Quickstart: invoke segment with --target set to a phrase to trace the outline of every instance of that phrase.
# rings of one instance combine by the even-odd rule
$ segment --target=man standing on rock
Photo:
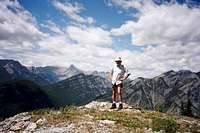
[[[119,102],[119,106],[118,109],[123,109],[122,98],[122,91],[123,83],[122,85],[123,80],[127,79],[130,74],[128,74],[126,69],[122,63],[121,65],[122,61],[121,57],[117,57],[115,60],[115,64],[112,69],[110,74],[110,78],[112,82],[112,99],[113,103],[112,104],[111,109],[113,109],[117,108],[116,103]]]

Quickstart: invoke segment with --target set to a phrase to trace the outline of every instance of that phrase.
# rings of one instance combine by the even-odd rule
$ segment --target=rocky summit
[[[63,107],[56,109],[43,109],[35,110],[31,112],[26,112],[18,114],[12,117],[6,119],[0,122],[0,132],[7,133],[7,132],[12,133],[16,132],[21,133],[27,133],[31,132],[38,133],[78,133],[83,132],[110,133],[114,132],[125,133],[171,133],[179,132],[181,133],[188,132],[200,132],[200,120],[198,119],[187,117],[169,114],[152,111],[137,109],[135,109],[128,105],[124,104],[124,109],[120,110],[113,110],[109,109],[112,103],[107,102],[103,102],[93,101],[83,106],[76,107],[74,106]]]

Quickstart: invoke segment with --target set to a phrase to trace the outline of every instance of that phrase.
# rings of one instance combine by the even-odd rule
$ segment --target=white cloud
[[[178,44],[186,45],[190,43],[195,43],[200,42],[200,30],[198,27],[200,26],[198,22],[200,21],[200,9],[198,8],[189,8],[185,5],[180,5],[176,4],[170,5],[163,5],[159,6],[154,4],[150,5],[145,6],[145,4],[142,9],[137,9],[141,11],[139,17],[137,21],[128,21],[124,24],[120,26],[122,27],[112,29],[112,33],[117,36],[127,34],[131,34],[132,36],[132,43],[135,45],[141,45],[158,44],[162,45],[163,44],[173,45]]]
[[[109,6],[117,6],[121,7],[126,10],[130,9],[131,8],[141,8],[142,4],[141,0],[107,0],[106,2],[108,3],[105,3]]]
[[[109,67],[109,60],[106,59],[109,57],[113,57],[116,52],[111,49],[96,46],[99,45],[109,45],[113,42],[109,32],[102,29],[98,27],[91,27],[87,28],[86,26],[67,26],[66,31],[62,31],[56,24],[51,21],[46,21],[48,23],[41,25],[58,34],[53,35],[45,34],[39,29],[36,19],[20,5],[17,1],[13,3],[8,1],[6,3],[2,2],[0,8],[4,13],[1,13],[1,28],[5,30],[4,34],[8,34],[8,37],[0,37],[0,47],[1,45],[0,54],[0,58],[8,58],[18,60],[26,65],[34,65],[38,66],[53,65],[67,66],[71,64],[74,64],[83,69],[88,70],[104,70]],[[8,3],[14,7],[15,3],[18,6],[19,12],[13,12],[9,9],[5,7],[7,3]],[[9,29],[4,28],[5,24],[6,24]],[[21,16],[18,14],[25,14],[26,11],[26,15]],[[78,37],[75,33],[80,32]],[[13,39],[9,36],[12,33]],[[34,31],[38,31],[35,34]],[[97,62],[101,62],[98,65]],[[9,30],[13,31],[10,33]],[[81,38],[83,36],[86,38]]]
[[[101,28],[97,27],[89,27],[83,28],[85,27],[80,28],[82,27],[72,26],[68,26],[66,29],[66,31],[71,39],[79,43],[80,44],[89,45],[87,44],[91,45],[89,44],[98,45],[108,45],[112,44],[112,39],[110,35],[110,32],[106,31]]]
[[[24,9],[14,13],[4,6],[2,6],[2,1],[0,5],[0,10],[4,12],[4,14],[0,12],[0,22],[1,28],[0,32],[5,33],[12,36],[5,37],[0,34],[1,38],[0,39],[0,58],[11,58],[19,61],[26,65],[43,66],[50,65],[67,66],[73,64],[84,70],[88,70],[109,71],[114,63],[114,58],[117,56],[121,56],[125,65],[127,67],[134,77],[142,76],[143,77],[151,77],[172,69],[176,70],[185,69],[189,69],[195,71],[199,71],[200,47],[197,36],[198,34],[198,18],[196,18],[199,14],[198,9],[189,9],[185,7],[181,7],[177,5],[171,6],[152,7],[150,6],[142,11],[137,22],[133,21],[129,21],[120,27],[112,30],[112,33],[116,35],[131,34],[133,37],[134,43],[136,39],[144,43],[138,43],[144,45],[151,43],[157,43],[157,46],[148,46],[141,51],[137,51],[125,50],[117,51],[106,46],[113,44],[113,40],[110,32],[99,27],[95,26],[91,27],[80,25],[71,25],[61,29],[58,25],[50,21],[47,22],[46,27],[58,34],[48,35],[44,34],[38,27],[37,21],[35,19],[31,14]],[[177,39],[184,38],[186,43],[176,43]],[[18,6],[19,9],[23,8],[17,3],[12,3],[8,2],[9,4]],[[182,20],[181,26],[182,30],[177,27]],[[183,21],[184,14],[189,18]],[[172,28],[178,28],[175,31],[168,30]],[[2,26],[6,23],[8,30]],[[153,23],[159,24],[156,28],[151,26],[157,25]],[[160,35],[159,28],[164,35]],[[191,24],[192,32],[189,26],[189,22]],[[145,11],[147,8],[151,14]],[[147,37],[152,33],[153,37]],[[32,30],[38,32],[31,33]],[[175,33],[178,29],[179,34]],[[150,18],[145,15],[151,15]],[[188,37],[189,30],[191,33]],[[1,32],[3,28],[5,32]],[[169,37],[165,38],[167,34]],[[166,16],[170,18],[162,17]],[[186,37],[183,37],[184,33]],[[169,9],[173,11],[168,11]]]
[[[125,0],[121,0],[119,1],[115,1],[115,5],[119,6],[127,10],[131,8],[136,8],[139,12],[137,15],[137,20],[131,20],[127,21],[118,28],[113,28],[111,31],[113,35],[118,36],[129,34],[132,36],[132,44],[141,46],[146,45],[147,47],[141,52],[134,53],[130,54],[129,58],[128,65],[131,69],[137,76],[142,75],[140,76],[151,77],[161,73],[172,69],[174,70],[187,69],[195,71],[199,71],[199,65],[198,60],[200,57],[200,44],[199,46],[200,38],[200,24],[198,23],[200,20],[200,8],[189,8],[185,5],[178,5],[175,1],[175,4],[171,3],[166,4],[159,6],[151,2],[143,3],[141,7],[134,6],[134,1],[129,1],[128,6]],[[120,6],[124,1],[126,4]],[[129,6],[132,4],[129,2],[133,2],[133,6]],[[151,44],[156,44],[152,48]]]
[[[109,6],[117,6],[121,7],[126,10],[130,9],[131,8],[136,8],[137,9],[142,7],[143,1],[141,0],[106,0],[106,4]]]
[[[53,21],[49,20],[48,21],[47,19],[46,24],[41,24],[42,27],[46,28],[55,33],[60,34],[64,34],[64,33],[59,26],[54,23]]]
[[[91,17],[82,17],[79,15],[82,10],[84,10],[84,9],[83,5],[80,4],[75,2],[74,4],[68,2],[62,3],[58,1],[53,1],[53,3],[52,3],[54,7],[64,12],[70,19],[80,23],[87,23],[91,24],[95,22],[95,20]]]
[[[85,45],[77,43],[74,44],[68,40],[66,36],[62,35],[58,35],[56,36],[52,36],[45,39],[39,42],[38,43],[40,50],[41,51],[34,55],[34,52],[32,53],[27,54],[33,57],[30,58],[38,65],[52,65],[65,66],[69,66],[70,64],[74,64],[78,67],[84,70],[109,70],[111,63],[112,65],[112,60],[116,54],[116,53],[113,49],[99,47],[95,45]],[[29,58],[23,58],[26,59],[31,59]],[[39,62],[39,64],[36,63]]]
[[[34,17],[27,11],[22,8],[17,1],[13,2],[7,1],[2,1],[0,5],[0,40],[6,40],[10,42],[22,43],[24,42],[38,40],[45,36],[45,34],[43,33],[38,29],[36,21]],[[13,11],[9,10],[8,7],[11,8],[12,8]]]

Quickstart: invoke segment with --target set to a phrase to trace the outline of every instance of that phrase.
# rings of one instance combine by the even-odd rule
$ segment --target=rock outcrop
[[[124,104],[125,108],[121,110],[113,110],[109,109],[112,103],[104,102],[100,102],[94,101],[88,104],[78,107],[68,107],[57,109],[48,109],[36,110],[32,112],[27,112],[18,114],[12,117],[6,119],[0,123],[0,132],[6,132],[12,133],[16,132],[23,133],[28,133],[32,132],[37,133],[75,133],[83,132],[110,133],[114,132],[133,133],[138,133],[142,132],[147,133],[161,133],[168,132],[172,133],[179,132],[200,132],[200,120],[192,118],[161,113],[153,111],[135,109],[128,105]]]

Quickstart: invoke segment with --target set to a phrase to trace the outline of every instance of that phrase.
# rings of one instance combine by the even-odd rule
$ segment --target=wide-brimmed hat
[[[122,61],[121,57],[116,57],[115,60],[115,62],[119,61],[123,62]]]

